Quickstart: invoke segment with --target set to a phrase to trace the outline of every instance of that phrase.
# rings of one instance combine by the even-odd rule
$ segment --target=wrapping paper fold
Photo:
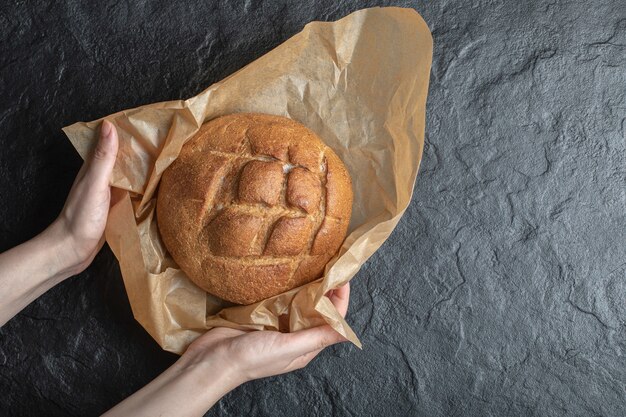
[[[422,153],[425,117],[425,107],[432,54],[432,37],[423,19],[413,9],[375,8],[358,11],[336,22],[307,24],[302,31],[262,57],[192,98],[152,104],[119,112],[105,117],[118,128],[120,147],[111,182],[113,186],[123,190],[123,198],[111,208],[105,237],[118,260],[134,316],[164,350],[181,354],[194,339],[212,327],[224,326],[242,329],[279,330],[279,320],[288,317],[289,332],[327,323],[359,347],[359,339],[324,294],[350,280],[367,260],[390,235],[410,201]],[[175,264],[160,240],[155,217],[155,203],[161,174],[175,159],[184,143],[207,121],[219,116],[236,112],[255,112],[281,115],[297,120],[318,134],[343,160],[352,176],[355,197],[348,235],[337,257],[329,263],[322,278],[306,285],[252,305],[234,306],[212,296],[195,286]],[[86,159],[95,144],[102,119],[85,123],[76,123],[63,129],[80,156]]]

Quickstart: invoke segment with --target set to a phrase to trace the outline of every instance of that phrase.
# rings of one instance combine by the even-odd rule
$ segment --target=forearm
[[[53,224],[36,237],[18,246],[0,254],[0,326],[4,325],[10,319],[39,296],[58,283],[72,274],[72,269],[65,266],[63,259],[63,251],[65,243],[63,236]]]
[[[171,367],[150,383],[103,415],[108,417],[119,416],[202,416],[223,396],[241,383],[224,361],[218,360],[195,360],[184,356]]]

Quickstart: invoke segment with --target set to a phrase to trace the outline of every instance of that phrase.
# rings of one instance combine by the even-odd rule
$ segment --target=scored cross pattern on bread
[[[299,286],[320,277],[326,265],[338,251],[345,237],[350,219],[353,198],[350,177],[340,158],[312,132],[301,124],[287,118],[262,114],[242,113],[223,116],[204,124],[195,136],[184,145],[177,159],[163,172],[157,198],[157,221],[162,239],[172,257],[193,282],[211,294],[238,304],[250,304]]]

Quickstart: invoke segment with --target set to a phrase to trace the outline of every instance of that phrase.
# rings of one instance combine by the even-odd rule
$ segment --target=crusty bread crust
[[[178,158],[163,173],[157,197],[157,220],[162,240],[173,258],[192,281],[211,294],[238,304],[250,304],[281,293],[321,277],[326,264],[337,252],[345,238],[351,214],[353,195],[350,177],[340,158],[311,131],[299,123],[283,117],[261,114],[242,113],[223,116],[204,124],[196,135],[184,145]]]

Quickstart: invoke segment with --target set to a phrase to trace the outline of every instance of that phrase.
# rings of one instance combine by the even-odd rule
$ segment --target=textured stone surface
[[[363,352],[347,345],[329,348],[304,371],[246,384],[225,397],[208,415],[308,415],[541,416],[582,415],[620,416],[626,414],[626,96],[626,2],[612,1],[459,1],[391,2],[418,9],[433,31],[435,46],[427,120],[427,142],[413,202],[394,234],[354,280],[349,321],[365,343]],[[81,161],[59,129],[77,120],[90,120],[127,107],[193,95],[276,46],[312,20],[334,20],[360,8],[386,2],[342,1],[305,2],[295,7],[286,1],[202,2],[192,7],[176,2],[38,2],[4,1],[0,12],[0,251],[35,235],[58,214]],[[132,318],[116,262],[106,248],[86,272],[59,285],[0,329],[0,415],[91,415],[104,411],[152,379],[176,359],[160,349]]]

